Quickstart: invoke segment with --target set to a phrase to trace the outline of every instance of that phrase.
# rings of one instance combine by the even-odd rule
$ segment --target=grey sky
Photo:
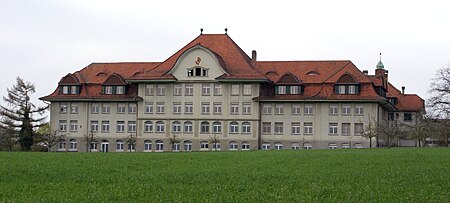
[[[60,78],[70,72],[74,72],[94,62],[163,61],[200,34],[199,29],[204,28],[204,33],[224,33],[224,28],[228,26],[228,33],[237,44],[250,55],[252,49],[258,50],[258,60],[350,60],[361,70],[367,69],[372,75],[379,58],[378,52],[382,52],[382,60],[389,73],[389,80],[397,87],[406,86],[406,93],[418,93],[422,98],[427,99],[429,85],[437,69],[443,67],[450,62],[450,23],[449,4],[444,1],[389,1],[385,0],[373,1],[257,1],[142,1],[132,0],[122,1],[106,0],[102,1],[86,0],[0,0],[0,66],[3,76],[0,82],[0,95],[6,95],[6,88],[13,85],[17,76],[33,82],[38,87],[34,99],[51,93],[55,89]]]

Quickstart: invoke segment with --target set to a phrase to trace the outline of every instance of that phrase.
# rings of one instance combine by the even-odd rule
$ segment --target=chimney
[[[400,87],[402,88],[402,94],[405,94],[405,86]]]
[[[257,59],[257,54],[256,50],[252,50],[252,59],[251,57],[252,61],[256,61]]]
[[[363,74],[366,75],[368,75],[368,70],[363,70]]]

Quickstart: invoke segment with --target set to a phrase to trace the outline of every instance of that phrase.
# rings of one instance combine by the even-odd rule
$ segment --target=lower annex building
[[[424,112],[424,102],[418,95],[401,92],[388,82],[388,72],[380,60],[373,75],[369,75],[367,71],[360,71],[351,61],[345,60],[315,61],[258,61],[254,50],[250,58],[227,34],[202,34],[162,62],[93,63],[80,70],[62,77],[55,91],[40,99],[51,102],[50,119],[51,129],[65,135],[63,140],[56,146],[58,151],[91,151],[116,152],[133,150],[147,152],[176,151],[241,150],[352,148],[364,148],[376,145],[377,139],[370,140],[362,136],[366,126],[375,121],[381,126],[388,125],[390,117],[396,116],[403,122],[412,122]]]

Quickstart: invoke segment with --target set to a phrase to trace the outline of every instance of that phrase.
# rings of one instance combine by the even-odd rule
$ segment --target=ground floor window
[[[299,150],[300,149],[300,145],[297,143],[292,143],[291,145],[291,149],[294,150]]]
[[[77,143],[76,139],[72,139],[68,141],[70,142],[69,150],[74,151],[78,150],[77,149]]]
[[[247,142],[242,142],[242,150],[250,150],[250,144]]]
[[[116,151],[123,151],[124,149],[124,144],[123,140],[117,140],[116,143]]]
[[[282,150],[283,148],[283,144],[279,143],[275,143],[274,148],[276,150]]]
[[[262,146],[262,150],[270,150],[271,149],[271,145],[268,143],[263,143]]]
[[[303,146],[303,148],[309,150],[309,149],[313,149],[313,147],[311,143],[304,143]]]
[[[172,149],[175,153],[176,152],[180,151],[180,143],[173,143],[172,145]]]
[[[219,142],[215,143],[212,143],[213,150],[217,150],[215,151],[220,150],[221,150],[221,143]]]
[[[350,148],[350,145],[347,143],[342,143],[341,146],[341,148],[346,149]]]
[[[147,151],[151,151],[152,149],[152,142],[149,140],[145,140],[144,143],[144,150]]]
[[[157,140],[156,143],[156,151],[163,151],[164,149],[164,145],[163,141],[159,140]]]
[[[232,141],[232,142],[229,143],[229,150],[237,150],[238,149],[238,145],[237,142]]]
[[[192,151],[192,142],[188,140],[189,141],[184,141],[184,151]]]
[[[328,148],[331,149],[337,149],[337,145],[334,143],[329,143]]]
[[[200,150],[208,150],[209,148],[209,143],[206,141],[202,141],[200,144]]]

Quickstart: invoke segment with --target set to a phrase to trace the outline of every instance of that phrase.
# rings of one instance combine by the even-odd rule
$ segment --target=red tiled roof
[[[390,83],[388,83],[388,87],[389,91],[387,93],[387,97],[392,98],[397,98],[397,102],[396,107],[399,111],[425,111],[425,106],[424,101],[422,98],[415,94],[402,94],[401,91],[396,88]]]
[[[227,34],[202,34],[189,43],[155,68],[150,71],[146,71],[142,74],[137,75],[127,79],[130,80],[136,80],[159,79],[164,77],[173,67],[181,55],[186,51],[195,46],[199,45],[209,50],[220,57],[218,57],[228,75],[223,75],[219,78],[224,79],[267,79],[264,76],[254,69],[251,63],[251,59],[245,53]]]

